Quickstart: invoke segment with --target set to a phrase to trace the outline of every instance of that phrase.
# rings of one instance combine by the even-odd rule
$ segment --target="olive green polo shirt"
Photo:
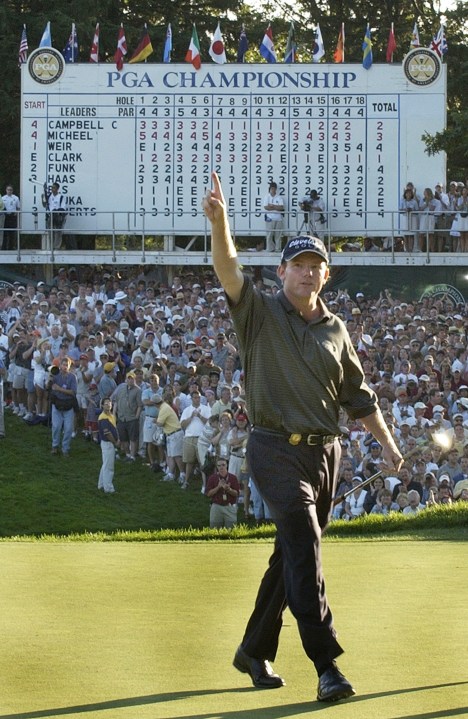
[[[364,417],[377,411],[377,400],[375,394],[365,383],[360,363],[343,322],[329,311],[319,298],[322,309],[322,317],[315,321],[306,321],[290,303],[282,290],[275,295],[267,295],[255,289],[251,280],[246,276],[239,303],[235,307],[230,303],[231,312],[238,338],[245,378],[247,406],[250,421],[255,425],[289,433],[340,434],[338,421],[340,404],[352,419]]]

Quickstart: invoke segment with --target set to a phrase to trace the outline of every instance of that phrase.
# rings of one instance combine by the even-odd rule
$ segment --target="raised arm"
[[[223,194],[220,181],[216,173],[212,173],[213,189],[207,191],[203,201],[203,208],[206,216],[211,224],[212,246],[213,263],[215,271],[226,293],[234,304],[239,301],[244,283],[244,278],[239,266],[236,249],[231,234],[227,215],[226,204]]]

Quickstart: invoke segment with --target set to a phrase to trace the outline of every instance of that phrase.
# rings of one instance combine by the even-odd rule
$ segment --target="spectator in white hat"
[[[395,392],[396,396],[396,399],[392,406],[392,412],[398,425],[401,425],[403,419],[414,418],[415,416],[415,409],[408,403],[409,399],[406,387],[401,386],[396,388]]]
[[[449,486],[452,487],[452,480],[461,470],[461,466],[459,462],[459,451],[453,447],[448,452],[446,461],[440,466],[437,476],[440,486],[445,476],[448,480]]]
[[[463,418],[463,422],[468,421],[468,398],[464,397],[459,397],[455,403],[456,410],[455,414],[460,414]]]

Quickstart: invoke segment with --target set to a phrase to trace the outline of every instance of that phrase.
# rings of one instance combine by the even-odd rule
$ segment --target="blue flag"
[[[48,21],[40,42],[39,47],[52,47],[52,43],[50,25],[50,21]]]
[[[237,57],[237,63],[241,63],[245,62],[245,55],[248,49],[248,41],[245,30],[244,26],[243,26],[240,34],[239,41]]]
[[[66,45],[63,52],[64,59],[66,63],[75,63],[78,59],[78,44],[75,23],[72,23],[72,27],[70,35]]]
[[[364,39],[362,46],[363,52],[363,59],[362,64],[365,69],[370,69],[373,63],[372,46],[370,28],[368,24],[367,27]]]
[[[171,25],[169,22],[167,30],[165,42],[163,56],[163,63],[170,63],[171,59],[172,45],[172,34]]]

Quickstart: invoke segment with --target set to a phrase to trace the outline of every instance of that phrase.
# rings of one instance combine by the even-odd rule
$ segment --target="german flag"
[[[136,63],[145,61],[148,57],[153,51],[152,45],[147,28],[146,23],[139,42],[137,47],[129,61],[129,63]]]

